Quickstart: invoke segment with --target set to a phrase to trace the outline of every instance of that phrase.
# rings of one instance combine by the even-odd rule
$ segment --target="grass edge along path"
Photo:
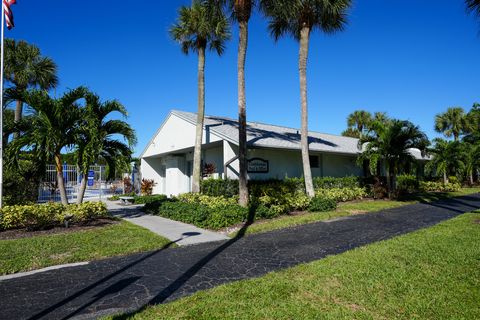
[[[96,260],[105,258],[158,249],[170,242],[170,241],[146,229],[123,220],[116,224],[89,230],[67,233],[8,240],[0,240],[0,275],[10,274],[20,272],[33,270],[55,265]]]
[[[414,196],[407,197],[401,200],[374,200],[368,199],[343,203],[339,203],[336,210],[325,212],[309,212],[297,215],[284,215],[277,218],[265,220],[260,220],[250,225],[245,234],[251,234],[271,231],[311,223],[360,214],[373,213],[382,210],[399,207],[420,202],[430,202],[446,198],[457,197],[480,192],[480,187],[475,188],[462,188],[459,192],[439,193],[418,193]],[[235,237],[237,230],[227,234],[231,237]]]
[[[130,317],[119,315],[107,319],[278,319],[319,319],[480,319],[480,261],[480,211],[462,215],[429,228],[365,246],[337,255],[277,272],[273,272],[259,278],[240,281],[219,286],[167,304],[152,306]]]

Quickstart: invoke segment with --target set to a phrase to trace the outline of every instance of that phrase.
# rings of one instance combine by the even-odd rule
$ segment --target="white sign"
[[[253,158],[247,161],[247,172],[252,173],[268,173],[269,171],[269,164],[268,160],[266,160],[259,158]]]

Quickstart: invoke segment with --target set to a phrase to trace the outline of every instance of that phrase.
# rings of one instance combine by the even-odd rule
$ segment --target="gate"
[[[101,165],[94,165],[89,168],[88,181],[84,197],[84,200],[102,200],[114,194],[122,192],[122,182],[113,182],[107,183],[106,178],[106,167]],[[38,202],[57,202],[61,201],[60,193],[58,187],[55,165],[47,165],[45,176],[39,187],[39,191]],[[67,196],[70,203],[75,202],[76,201],[82,178],[82,174],[78,171],[77,166],[64,164],[63,167],[63,177],[65,184]]]

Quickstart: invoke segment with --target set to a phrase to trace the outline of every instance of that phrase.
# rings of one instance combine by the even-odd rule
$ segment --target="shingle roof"
[[[257,147],[287,149],[297,150],[301,150],[300,139],[300,130],[292,128],[255,122],[247,122],[247,143],[249,147]],[[322,133],[309,131],[309,150],[312,151],[355,155],[360,153],[358,146],[358,139],[336,135]],[[205,116],[204,126],[213,133],[228,141],[238,145],[238,121],[230,118],[217,116]],[[173,110],[171,113],[193,124],[196,124],[197,113]],[[412,149],[411,152],[416,159],[428,159],[428,157],[423,157],[418,149]]]

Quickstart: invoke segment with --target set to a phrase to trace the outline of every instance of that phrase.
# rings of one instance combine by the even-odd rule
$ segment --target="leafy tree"
[[[82,116],[79,105],[80,100],[84,99],[89,90],[83,87],[78,88],[67,92],[60,98],[56,99],[50,97],[47,92],[40,90],[17,92],[12,94],[17,99],[28,105],[32,112],[32,117],[30,122],[27,126],[23,126],[23,134],[16,139],[11,144],[11,148],[17,155],[21,155],[21,150],[28,150],[33,156],[35,160],[44,163],[54,160],[57,174],[57,181],[62,203],[68,204],[67,195],[63,175],[62,150],[72,148],[76,142],[76,136],[79,122]]]
[[[130,160],[132,152],[130,147],[135,143],[136,139],[135,132],[127,122],[120,120],[109,120],[108,118],[114,113],[118,113],[126,118],[127,112],[125,108],[122,104],[115,100],[111,101],[101,102],[99,96],[92,93],[88,93],[85,98],[86,104],[82,111],[82,118],[76,136],[76,158],[82,177],[78,196],[77,197],[77,202],[82,204],[87,184],[87,176],[89,167],[100,160],[108,164],[108,168],[109,178],[114,177],[119,159],[124,158]],[[121,142],[122,137],[127,143]]]
[[[362,163],[367,159],[370,164],[370,170],[372,174],[376,174],[378,162],[383,161],[385,165],[387,180],[387,185],[390,198],[395,190],[395,179],[400,167],[415,162],[415,159],[410,150],[414,148],[421,150],[422,154],[426,154],[429,141],[425,133],[421,131],[419,127],[408,121],[392,120],[386,123],[378,122],[374,122],[370,131],[359,139],[359,148],[365,151],[358,157],[358,162]]]
[[[343,30],[347,20],[346,18],[347,12],[351,4],[351,0],[263,0],[261,3],[261,9],[268,18],[269,22],[269,29],[273,37],[276,41],[280,38],[286,35],[290,35],[300,43],[299,58],[299,71],[301,103],[301,143],[303,170],[305,181],[306,192],[308,196],[313,197],[314,191],[309,157],[308,138],[308,113],[307,90],[307,64],[310,36],[311,32],[318,28],[325,33],[332,33]]]
[[[463,108],[457,107],[451,107],[453,108],[448,108],[446,112],[436,115],[435,120],[435,130],[440,133],[442,133],[447,137],[454,136],[454,141],[458,141],[461,134],[468,130],[468,123],[466,115]]]
[[[355,127],[359,133],[361,135],[371,122],[372,120],[372,116],[370,112],[363,110],[357,110],[350,114],[347,119],[347,125],[351,128]]]
[[[42,56],[39,48],[24,41],[16,41],[12,39],[5,39],[5,50],[4,71],[5,79],[12,84],[14,89],[18,91],[23,91],[32,88],[38,88],[43,90],[47,90],[57,86],[58,82],[57,73],[57,67],[53,60],[47,57]],[[17,100],[15,111],[15,122],[18,122],[22,116],[23,104],[21,100]]]
[[[193,175],[192,191],[196,193],[200,192],[201,168],[201,153],[205,108],[205,53],[207,48],[214,51],[219,55],[223,55],[225,42],[230,36],[229,25],[228,21],[221,10],[217,10],[214,6],[204,1],[194,0],[191,7],[182,6],[179,10],[179,16],[176,22],[170,30],[171,37],[181,45],[183,53],[187,54],[192,51],[198,54],[198,106],[195,143],[194,152]]]
[[[475,184],[474,183],[474,174],[477,169],[480,168],[480,143],[474,144],[463,142],[462,145],[462,161],[464,165],[465,175],[471,185]]]
[[[441,138],[437,138],[432,141],[434,141],[434,146],[429,149],[429,153],[433,155],[432,159],[428,162],[425,168],[427,173],[433,173],[437,175],[442,175],[444,184],[449,182],[448,175],[462,169],[465,167],[462,157],[462,147],[459,141],[447,141]]]

